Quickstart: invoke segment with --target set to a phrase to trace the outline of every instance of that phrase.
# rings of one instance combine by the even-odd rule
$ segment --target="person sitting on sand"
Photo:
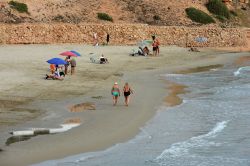
[[[59,80],[63,80],[64,79],[60,74],[60,72],[57,66],[55,73],[54,71],[54,74],[53,74],[48,75],[47,73],[45,79],[47,80],[48,79]]]
[[[59,66],[58,68],[60,76],[61,76],[65,77],[65,73],[63,69],[63,66]]]
[[[148,56],[149,54],[149,50],[147,46],[146,45],[143,49],[143,54],[144,56]]]
[[[142,47],[139,47],[138,51],[138,55],[144,55],[143,52],[143,51]]]
[[[56,68],[55,64],[50,64],[50,68],[51,74],[55,74],[54,73],[56,69]]]
[[[118,84],[119,83],[115,82],[111,90],[111,94],[113,99],[113,105],[115,106],[117,104],[118,98],[120,95],[120,90],[118,86]]]
[[[133,92],[131,88],[127,82],[126,82],[123,89],[125,100],[125,105],[128,106],[129,102],[130,94],[133,94]]]
[[[103,53],[102,56],[100,58],[100,64],[103,64],[108,63],[108,59],[104,57]]]
[[[139,46],[138,55],[147,56],[149,55],[149,50],[147,46],[143,47],[144,48],[140,47]]]

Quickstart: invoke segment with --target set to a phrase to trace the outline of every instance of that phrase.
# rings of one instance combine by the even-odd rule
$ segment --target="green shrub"
[[[230,17],[230,13],[227,7],[222,1],[223,0],[209,0],[209,1],[206,5],[208,10],[212,13],[216,15],[222,16],[228,19]]]
[[[97,13],[98,18],[101,20],[109,21],[113,22],[113,18],[107,14],[105,13]]]
[[[188,8],[185,9],[187,10],[185,10],[189,18],[193,21],[204,24],[215,23],[214,19],[206,13],[202,11],[192,7]]]
[[[12,8],[20,12],[20,13],[24,13],[24,12],[28,13],[28,8],[26,4],[17,2],[15,1],[10,1],[9,4],[11,7]]]

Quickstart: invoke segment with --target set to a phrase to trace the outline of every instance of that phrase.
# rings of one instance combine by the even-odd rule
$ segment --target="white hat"
[[[119,83],[116,82],[113,84],[117,85]]]

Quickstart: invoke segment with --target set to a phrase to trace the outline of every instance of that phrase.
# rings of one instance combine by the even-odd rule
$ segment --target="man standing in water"
[[[113,105],[115,106],[117,104],[118,98],[120,95],[120,90],[118,86],[118,84],[119,83],[115,82],[111,90],[111,94],[113,99]]]

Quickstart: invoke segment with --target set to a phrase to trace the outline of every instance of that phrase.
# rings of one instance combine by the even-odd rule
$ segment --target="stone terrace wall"
[[[145,39],[151,39],[151,34],[156,34],[160,41],[161,45],[176,45],[184,47],[188,46],[203,47],[216,47],[239,46],[244,46],[246,43],[246,33],[244,29],[228,28],[224,29],[220,28],[203,27],[199,28],[179,27],[159,26],[151,26],[143,24],[14,24],[0,24],[0,44],[42,44],[65,43],[76,43],[93,44],[93,33],[96,32],[99,38],[98,38],[100,45],[106,41],[106,34],[110,33],[110,44],[115,45],[119,45],[123,44],[130,45],[135,44],[139,41]],[[204,37],[208,39],[206,42],[198,42],[194,39],[198,37]]]

